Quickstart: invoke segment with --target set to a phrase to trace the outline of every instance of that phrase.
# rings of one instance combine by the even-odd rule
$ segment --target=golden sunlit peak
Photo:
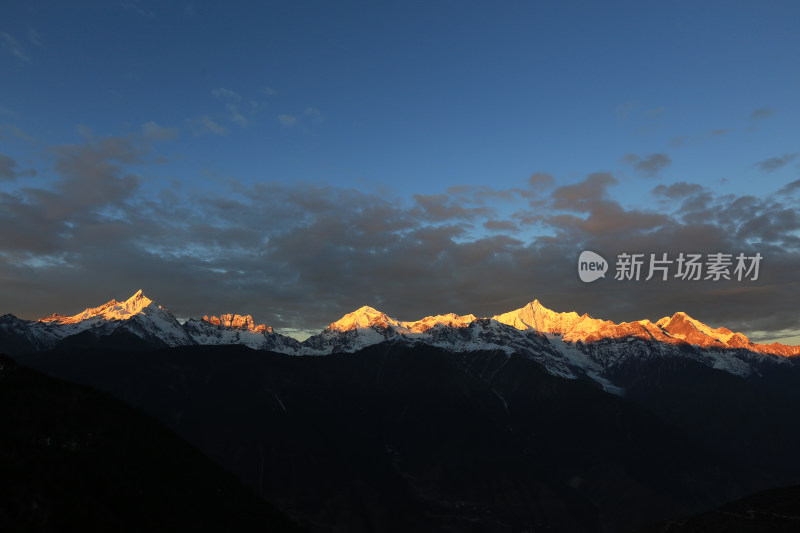
[[[260,333],[268,332],[271,333],[273,332],[272,326],[268,327],[264,324],[256,325],[251,315],[226,314],[222,314],[218,316],[220,317],[204,315],[201,320],[214,325]]]
[[[396,320],[390,318],[383,313],[369,306],[363,306],[353,312],[347,314],[334,323],[330,324],[329,329],[333,330],[346,331],[358,328],[367,328],[374,325],[387,326],[391,325],[396,326],[399,324]]]
[[[129,298],[121,303],[114,299],[102,305],[94,308],[87,308],[82,312],[72,316],[67,316],[56,314],[39,320],[43,322],[53,322],[61,324],[74,324],[97,317],[107,320],[125,320],[140,313],[154,302],[144,295],[142,290],[139,290]]]
[[[144,295],[143,291],[140,289],[135,293],[122,304],[125,308],[130,310],[132,313],[136,309],[135,313],[146,307],[152,303],[153,303],[151,299]]]

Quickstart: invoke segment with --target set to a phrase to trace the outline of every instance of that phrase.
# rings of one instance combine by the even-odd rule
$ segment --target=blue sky
[[[520,306],[537,297],[550,307],[628,321],[683,309],[714,325],[728,324],[774,337],[799,329],[796,310],[781,300],[797,288],[797,225],[792,213],[800,175],[800,47],[798,2],[506,2],[499,6],[475,2],[27,2],[4,6],[0,26],[0,186],[6,235],[0,242],[0,309],[31,318],[55,311],[68,312],[140,289],[184,316],[245,311],[280,328],[314,329],[363,304],[373,305],[406,320],[421,312],[495,313]],[[593,288],[546,274],[590,245],[613,257],[626,242],[645,252],[679,251],[682,243],[699,252],[764,250],[765,265],[780,265],[747,300],[737,300],[741,286],[709,287],[628,285]],[[576,190],[585,196],[564,204],[564,194]],[[719,235],[695,243],[680,235]],[[541,265],[553,237],[561,244]],[[487,284],[486,276],[514,280]],[[508,273],[533,267],[525,276]]]

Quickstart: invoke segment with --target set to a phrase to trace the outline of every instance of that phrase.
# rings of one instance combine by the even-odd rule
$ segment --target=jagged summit
[[[567,342],[595,342],[605,339],[617,339],[636,338],[672,344],[680,344],[684,343],[710,349],[725,349],[742,348],[759,353],[787,356],[800,355],[800,348],[778,344],[764,345],[751,342],[744,334],[732,331],[724,327],[712,328],[683,312],[677,312],[671,317],[665,317],[653,323],[649,320],[617,323],[596,319],[586,314],[580,315],[574,312],[555,312],[542,305],[537,299],[522,308],[493,317],[493,319],[521,330],[535,330],[543,333],[559,335]]]
[[[326,331],[340,331],[344,332],[361,329],[374,328],[385,329],[391,327],[402,333],[422,333],[438,325],[443,325],[451,327],[466,327],[477,319],[475,315],[459,315],[452,313],[441,315],[428,316],[415,321],[399,321],[370,306],[364,306],[347,314],[337,321],[329,325]]]
[[[682,312],[677,312],[671,317],[665,317],[654,323],[647,319],[619,323],[594,318],[586,313],[580,315],[575,312],[557,312],[544,306],[537,298],[518,309],[494,316],[489,319],[524,332],[532,331],[557,336],[568,343],[581,342],[592,343],[607,339],[639,339],[670,344],[687,344],[712,349],[742,348],[759,353],[781,355],[800,355],[800,347],[793,347],[776,344],[762,345],[752,343],[746,336],[723,327],[712,328]],[[467,328],[480,319],[473,315],[461,315],[451,314],[430,316],[414,321],[399,321],[370,306],[363,306],[329,325],[325,330],[327,334],[353,332],[365,335],[364,343],[375,342],[397,335],[415,339],[437,326],[453,328]]]
[[[215,316],[203,316],[202,320],[216,326],[220,326],[230,328],[246,331],[261,333],[267,332],[272,334],[273,328],[264,324],[256,325],[251,315],[225,314],[221,314],[219,317]]]
[[[405,342],[420,342],[457,350],[481,349],[490,346],[508,351],[531,350],[536,337],[549,339],[550,344],[562,350],[566,344],[571,347],[564,352],[566,359],[554,363],[563,375],[571,375],[565,366],[585,344],[630,342],[637,339],[662,345],[688,346],[716,353],[739,349],[755,354],[790,356],[800,356],[800,347],[777,344],[764,345],[753,343],[744,335],[722,327],[713,329],[681,311],[652,323],[649,319],[617,323],[574,312],[558,312],[548,308],[536,299],[520,308],[488,318],[450,313],[423,317],[415,321],[400,321],[371,306],[363,306],[332,323],[322,332],[301,342],[274,332],[264,324],[256,325],[251,315],[225,314],[188,320],[182,324],[167,310],[138,290],[125,301],[114,300],[71,316],[55,314],[33,322],[20,320],[10,315],[5,318],[3,329],[16,338],[23,338],[28,350],[51,348],[68,337],[88,331],[98,338],[122,329],[156,345],[178,346],[196,344],[243,344],[252,348],[296,354],[318,355],[354,351],[370,345],[393,339]]]
[[[761,365],[786,364],[789,357],[800,356],[800,346],[754,344],[745,336],[725,328],[712,328],[680,311],[653,324],[650,320],[616,323],[573,312],[557,312],[546,307],[537,299],[518,309],[489,318],[450,313],[428,316],[415,321],[399,321],[370,306],[363,306],[329,325],[325,330],[302,341],[274,332],[264,324],[256,325],[251,315],[224,314],[179,322],[174,315],[154,302],[140,290],[124,301],[113,300],[73,316],[55,315],[35,321],[20,320],[8,314],[0,322],[0,352],[31,353],[67,346],[91,346],[95,343],[111,343],[123,349],[139,349],[197,345],[237,345],[259,350],[295,355],[321,356],[337,353],[351,353],[382,342],[421,343],[460,353],[489,350],[521,355],[539,363],[551,374],[572,379],[588,377],[611,393],[622,391],[614,382],[613,368],[633,358],[668,357],[690,358],[702,364],[742,376],[761,372]]]
[[[153,301],[144,295],[143,291],[140,289],[129,298],[121,303],[114,299],[98,307],[86,309],[82,312],[72,316],[67,316],[60,314],[55,314],[39,319],[39,322],[66,324],[75,324],[93,318],[98,317],[108,320],[126,320],[140,313],[146,308],[153,304]]]
[[[594,331],[603,325],[603,321],[594,319],[586,314],[579,316],[575,311],[564,313],[556,312],[542,305],[536,298],[534,301],[519,309],[491,317],[499,322],[512,326],[520,330],[528,330],[532,329],[543,333],[564,334],[578,328],[586,332]]]
[[[422,333],[431,329],[438,325],[442,325],[455,328],[468,327],[470,323],[474,322],[478,318],[473,314],[465,315],[458,315],[454,313],[448,313],[450,314],[429,316],[414,322],[406,322],[400,323],[413,332]]]
[[[707,347],[713,346],[742,347],[752,344],[746,336],[723,327],[717,328],[712,328],[695,319],[683,312],[677,312],[671,317],[665,317],[657,321],[656,325],[661,328],[675,338],[683,340],[691,344]]]

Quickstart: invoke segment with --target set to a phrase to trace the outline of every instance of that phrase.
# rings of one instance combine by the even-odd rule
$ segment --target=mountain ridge
[[[450,314],[429,316],[415,321],[400,321],[370,306],[364,306],[344,316],[302,342],[276,332],[265,324],[256,325],[252,316],[235,314],[205,315],[200,320],[192,318],[181,324],[171,312],[139,291],[123,302],[114,300],[71,316],[54,314],[35,321],[22,320],[10,315],[0,316],[0,351],[20,354],[59,348],[63,345],[89,347],[96,343],[130,345],[138,349],[199,345],[243,345],[252,349],[273,351],[291,355],[316,356],[353,352],[387,341],[427,344],[457,352],[498,349],[510,354],[521,353],[541,364],[553,375],[575,379],[589,378],[611,392],[621,392],[608,377],[614,368],[632,357],[673,357],[689,358],[739,376],[759,374],[764,365],[780,364],[800,354],[800,347],[778,344],[764,345],[751,342],[746,336],[723,327],[712,328],[681,311],[653,322],[646,320],[617,323],[571,312],[557,312],[546,307],[537,299],[518,309],[490,317]],[[140,339],[132,344],[127,339]]]

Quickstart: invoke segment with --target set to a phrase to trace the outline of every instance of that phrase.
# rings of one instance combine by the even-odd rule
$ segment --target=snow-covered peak
[[[203,316],[202,320],[213,325],[253,332],[262,333],[266,332],[273,333],[272,327],[268,327],[264,324],[256,325],[251,315],[225,314],[221,314],[219,317],[215,316]]]
[[[389,317],[385,314],[369,306],[363,306],[357,310],[347,314],[337,321],[330,324],[326,330],[331,331],[349,331],[355,329],[363,329],[375,326],[385,328],[391,326],[399,326],[399,322]]]
[[[453,313],[442,315],[429,316],[414,322],[402,322],[401,325],[410,331],[416,333],[422,333],[436,326],[440,325],[457,328],[466,328],[477,319],[474,315],[457,315]]]
[[[714,329],[695,319],[683,312],[677,312],[671,317],[665,317],[659,320],[656,324],[667,332],[673,337],[681,339],[694,344],[705,346],[717,343],[727,345],[735,335],[738,343],[750,341],[744,335],[735,333],[728,329],[723,327]]]
[[[192,340],[188,337],[175,317],[166,309],[158,305],[139,290],[126,300],[120,302],[114,299],[98,307],[88,308],[82,312],[72,316],[67,316],[56,314],[43,318],[36,322],[36,329],[52,344],[59,340],[84,331],[93,331],[97,336],[110,334],[120,328],[149,342],[162,343],[168,346],[176,346],[192,344]]]
[[[259,349],[284,350],[288,353],[322,354],[356,350],[369,345],[393,339],[405,342],[425,342],[443,346],[469,346],[474,350],[482,342],[509,347],[536,341],[538,334],[559,337],[561,343],[613,341],[631,342],[637,339],[669,345],[689,344],[712,351],[740,349],[758,353],[800,357],[800,346],[766,345],[752,343],[745,335],[723,328],[712,328],[682,312],[658,320],[655,324],[646,319],[619,323],[595,319],[587,314],[579,315],[575,312],[555,312],[535,300],[521,308],[489,318],[478,318],[474,315],[449,314],[429,316],[415,321],[401,322],[370,306],[361,307],[329,325],[323,332],[300,343],[276,334],[266,325],[256,325],[250,315],[227,314],[203,317],[202,321],[189,320],[184,328],[171,313],[154,302],[140,290],[122,302],[114,300],[71,316],[55,314],[30,324],[31,333],[43,346],[51,347],[66,337],[88,330],[98,335],[105,335],[122,328],[147,340],[158,340],[170,346],[190,344],[244,344]]]
[[[55,323],[60,324],[76,324],[96,317],[107,320],[126,320],[138,314],[142,313],[144,309],[152,305],[155,305],[151,299],[144,295],[142,290],[139,290],[129,298],[123,302],[119,302],[114,299],[98,307],[88,308],[82,312],[72,316],[66,316],[58,314],[54,314],[39,320],[39,322]]]
[[[118,307],[120,308],[116,311],[121,318],[126,317],[140,313],[145,308],[153,304],[152,300],[143,294],[143,291],[140,289]]]
[[[563,313],[553,311],[542,305],[537,299],[522,308],[492,317],[494,320],[513,327],[519,330],[534,330],[545,333],[564,334],[574,329],[580,323],[583,330],[588,332],[598,328],[602,325],[603,321],[593,319],[587,315],[579,316],[575,311]]]

